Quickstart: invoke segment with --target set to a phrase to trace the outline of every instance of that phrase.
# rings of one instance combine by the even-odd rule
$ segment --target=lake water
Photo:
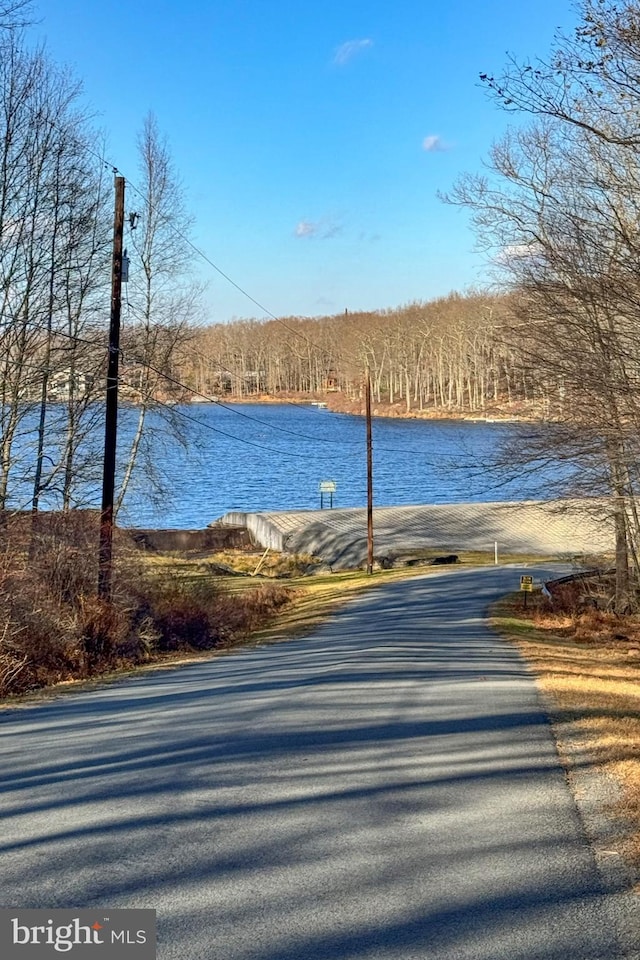
[[[335,481],[334,507],[364,507],[366,503],[366,443],[364,418],[338,414],[311,406],[290,404],[244,405],[199,404],[174,408],[185,445],[167,445],[157,457],[157,465],[164,476],[166,492],[159,502],[151,502],[141,480],[131,493],[119,518],[121,525],[178,528],[200,528],[229,511],[258,511],[316,509],[320,506],[319,481]],[[520,499],[541,499],[558,494],[549,490],[549,480],[558,478],[557,469],[501,482],[487,470],[503,437],[523,428],[511,423],[373,418],[374,506],[381,506]],[[121,411],[122,434],[125,438],[136,411]]]

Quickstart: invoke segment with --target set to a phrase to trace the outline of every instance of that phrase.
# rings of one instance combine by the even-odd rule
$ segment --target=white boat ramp
[[[376,558],[399,556],[410,552],[431,551],[453,554],[469,551],[494,552],[497,543],[498,554],[532,554],[557,558],[610,553],[614,546],[613,524],[609,515],[607,501],[600,499],[565,499],[567,500],[444,504],[374,508],[374,553]],[[358,568],[367,561],[367,529],[366,510],[361,508],[337,508],[333,509],[268,512],[229,512],[215,523],[247,527],[257,545],[292,554],[309,554],[320,558],[333,569]]]

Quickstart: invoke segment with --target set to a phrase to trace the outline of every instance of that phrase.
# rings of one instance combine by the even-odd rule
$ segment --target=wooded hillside
[[[196,330],[180,364],[180,377],[199,395],[235,398],[305,394],[312,396],[340,392],[348,398],[359,396],[365,364],[370,366],[375,403],[401,404],[406,412],[423,411],[476,412],[517,403],[530,412],[548,413],[550,390],[529,372],[509,343],[512,314],[508,297],[477,294],[459,295],[373,312],[346,313],[312,319],[295,317],[268,321],[242,320]]]

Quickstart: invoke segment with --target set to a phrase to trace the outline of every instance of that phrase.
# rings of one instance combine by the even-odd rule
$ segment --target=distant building
[[[48,382],[47,395],[48,399],[54,401],[67,401],[73,399],[82,400],[86,398],[93,385],[93,377],[81,371],[68,368],[56,372],[51,375]]]

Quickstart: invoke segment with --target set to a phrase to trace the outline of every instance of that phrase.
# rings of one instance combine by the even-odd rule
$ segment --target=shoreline
[[[460,422],[495,423],[547,423],[553,421],[538,414],[521,402],[514,403],[510,409],[499,406],[486,408],[484,412],[459,410],[444,408],[406,409],[406,403],[374,402],[372,404],[372,416],[380,418],[416,420],[446,420]],[[281,405],[312,406],[334,413],[365,417],[364,400],[351,400],[340,394],[330,393],[321,395],[289,396],[278,397],[267,394],[258,394],[254,396],[232,397],[227,396],[213,398],[208,402],[212,404],[255,405]],[[207,401],[201,400],[191,400],[188,404],[206,405]]]

